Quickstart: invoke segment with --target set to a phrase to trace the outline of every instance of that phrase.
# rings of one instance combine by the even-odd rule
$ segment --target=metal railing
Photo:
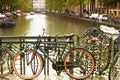
[[[111,57],[111,52],[112,52],[111,50],[113,45],[112,44],[112,39],[106,35],[107,34],[103,32],[103,31],[96,27],[92,27],[87,30],[86,31],[86,32],[82,34],[84,35],[78,36],[77,34],[77,39],[74,39],[74,34],[54,36],[45,36],[42,38],[41,45],[39,46],[43,47],[43,49],[49,54],[47,55],[51,55],[49,53],[51,52],[49,52],[53,47],[55,51],[56,50],[58,49],[56,48],[61,48],[65,46],[59,46],[62,44],[67,44],[67,49],[66,49],[67,51],[68,47],[71,47],[76,46],[74,43],[78,42],[77,43],[77,44],[77,48],[79,44],[79,47],[83,47],[85,48],[93,54],[96,62],[96,66],[94,72],[94,74],[102,75],[104,72],[108,67],[110,63]],[[16,52],[19,51],[23,50],[24,49],[26,45],[34,45],[38,42],[36,41],[41,37],[39,36],[0,36],[0,45],[13,44],[15,45],[14,48],[17,49]],[[44,72],[45,75],[49,75],[49,60],[46,58],[44,58],[45,63]],[[14,47],[12,46],[11,46],[9,47]]]
[[[95,27],[90,27],[92,28],[87,29],[85,33],[82,34],[82,36],[78,36],[77,41],[77,45],[80,45],[80,47],[83,47],[90,51],[94,56],[96,62],[95,71],[94,69],[94,74],[100,75],[104,74],[104,72],[108,67],[110,63],[111,55],[112,39],[107,36],[106,33],[105,33],[101,30],[99,29],[101,28]]]
[[[8,48],[11,54],[12,53],[14,55],[19,51],[23,50],[24,49],[26,45],[34,45],[38,42],[36,41],[41,37],[39,36],[0,36],[0,45],[2,46],[9,45],[9,48]],[[49,51],[51,48],[59,48],[63,47],[59,45],[62,44],[68,44],[69,48],[70,47],[74,46],[74,42],[73,37],[74,34],[71,34],[69,35],[52,36],[45,36],[42,38],[41,45],[39,46],[43,47],[43,48],[48,54],[49,56]],[[44,71],[44,75],[49,75],[49,60],[46,58],[44,58],[45,64]],[[4,71],[2,69],[1,69],[1,71]],[[55,50],[57,49],[53,49]],[[2,73],[4,72],[2,72],[0,72]]]

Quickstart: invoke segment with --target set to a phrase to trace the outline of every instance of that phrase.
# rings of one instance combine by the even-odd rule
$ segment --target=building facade
[[[112,7],[110,7],[109,12],[109,14],[115,17],[119,17],[120,19],[120,2],[119,2],[117,3],[116,3],[114,8]]]
[[[34,10],[40,12],[43,8],[44,10],[45,5],[44,7],[44,0],[32,0],[33,2],[33,6]]]
[[[120,2],[119,2],[113,5],[116,5],[114,7],[110,6],[109,7],[108,11],[107,8],[103,6],[100,5],[98,1],[99,0],[95,0],[94,6],[95,4],[94,11],[95,12],[96,12],[100,14],[102,13],[112,15],[114,17],[119,17],[120,19]]]

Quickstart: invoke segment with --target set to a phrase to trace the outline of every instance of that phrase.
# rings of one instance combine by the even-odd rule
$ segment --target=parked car
[[[108,19],[108,15],[106,14],[100,14],[97,19],[100,21],[104,20],[107,21]]]
[[[0,18],[5,18],[7,16],[5,14],[1,14],[0,12]]]
[[[34,12],[30,12],[30,15],[34,15],[36,13]]]
[[[95,13],[88,16],[90,17],[88,18],[93,19],[98,19],[96,18],[100,15],[98,13]]]
[[[12,16],[12,13],[8,12],[5,13],[5,14],[7,17]]]

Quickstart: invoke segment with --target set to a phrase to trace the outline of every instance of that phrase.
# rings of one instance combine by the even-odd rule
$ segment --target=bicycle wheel
[[[109,73],[109,80],[120,80],[120,53],[117,53],[115,56],[110,68]]]
[[[8,50],[4,48],[0,48],[0,77],[4,77],[8,75],[13,72],[13,56]]]
[[[17,75],[21,78],[26,79],[32,79],[38,76],[41,72],[43,68],[43,63],[44,65],[43,60],[43,59],[41,55],[37,52],[33,50],[27,50],[24,52],[18,52],[16,56],[14,57],[13,66],[14,71],[16,74]],[[34,70],[33,68],[34,65]]]
[[[80,48],[76,48],[71,50],[69,51],[71,52],[67,53],[67,55],[65,57],[64,64],[65,70],[67,74],[71,77],[75,79],[84,79],[91,75],[94,70],[95,66],[95,62],[93,57],[90,52],[87,51],[87,50]]]

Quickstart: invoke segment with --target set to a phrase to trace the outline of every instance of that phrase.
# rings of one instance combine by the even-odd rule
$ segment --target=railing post
[[[2,60],[2,50],[0,50],[0,63]],[[1,69],[0,72],[1,70],[1,74],[3,74],[3,67],[4,66],[0,65]],[[2,46],[2,39],[0,37],[0,49]]]
[[[45,57],[44,60],[45,58],[45,66],[44,71],[44,75],[46,75],[46,71],[48,76],[49,74],[49,59]],[[49,55],[49,48],[47,46],[49,45],[45,44],[44,45],[44,49],[47,54],[48,57]],[[46,39],[44,39],[44,42],[50,42],[50,37]]]
[[[20,69],[21,73],[24,73],[25,74],[25,59],[24,55],[21,55],[20,58]],[[24,49],[24,44],[23,43],[24,41],[25,40],[20,38],[20,51]],[[24,67],[22,67],[23,65]]]
[[[45,65],[44,68],[44,75],[46,75],[46,59],[48,58],[44,57],[45,64],[43,65]],[[45,39],[44,40],[45,42]],[[45,44],[44,45],[45,47]],[[45,51],[45,48],[44,49]],[[44,54],[44,56],[45,56],[45,55]]]

